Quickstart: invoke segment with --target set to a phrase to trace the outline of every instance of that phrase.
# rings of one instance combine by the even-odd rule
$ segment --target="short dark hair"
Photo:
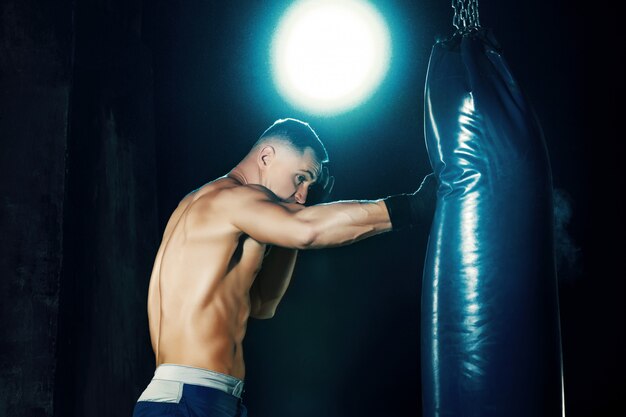
[[[302,153],[308,148],[312,149],[320,163],[327,163],[329,159],[326,149],[316,133],[308,123],[292,118],[278,119],[267,129],[266,129],[254,145],[256,146],[264,142],[267,138],[274,137],[287,141],[293,148]]]

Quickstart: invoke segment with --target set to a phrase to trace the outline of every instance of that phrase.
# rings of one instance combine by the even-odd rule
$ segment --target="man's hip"
[[[243,381],[234,377],[205,369],[173,364],[163,364],[156,369],[154,377],[139,398],[135,406],[133,417],[179,416],[184,417],[247,417],[246,409],[241,400],[243,389]]]

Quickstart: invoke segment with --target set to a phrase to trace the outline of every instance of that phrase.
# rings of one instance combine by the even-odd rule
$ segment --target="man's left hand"
[[[329,170],[327,166],[322,166],[319,177],[314,184],[310,187],[305,204],[305,206],[309,206],[328,202],[335,182],[335,178],[329,174]]]

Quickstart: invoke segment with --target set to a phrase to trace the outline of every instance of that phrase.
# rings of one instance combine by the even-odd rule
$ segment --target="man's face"
[[[287,146],[277,146],[275,149],[275,155],[270,166],[268,167],[267,174],[266,186],[284,202],[303,204],[305,203],[310,185],[316,181],[321,169],[321,165],[311,148],[306,148],[305,152],[301,154],[297,151]]]

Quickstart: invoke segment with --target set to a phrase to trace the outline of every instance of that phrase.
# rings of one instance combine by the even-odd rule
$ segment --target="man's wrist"
[[[412,198],[407,194],[400,194],[387,197],[381,200],[384,202],[388,212],[393,231],[399,231],[409,229],[412,225],[412,214],[410,198]]]

